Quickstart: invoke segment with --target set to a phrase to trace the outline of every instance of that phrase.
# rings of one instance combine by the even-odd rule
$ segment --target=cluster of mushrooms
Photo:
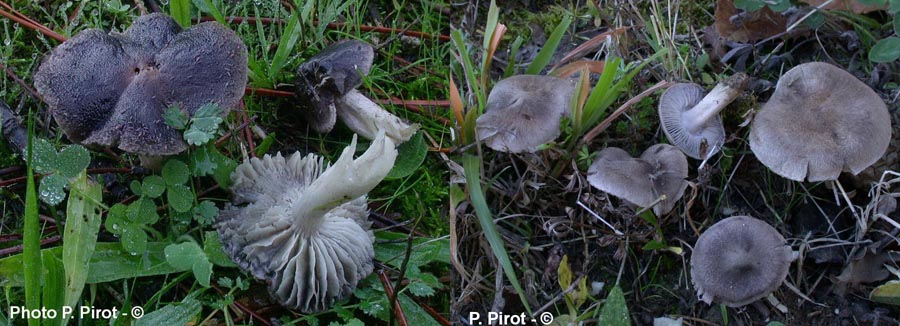
[[[812,62],[799,65],[783,74],[772,96],[753,118],[750,131],[750,147],[761,163],[780,176],[797,181],[835,181],[842,171],[858,174],[883,156],[891,139],[891,121],[886,105],[874,91],[845,70],[827,63]],[[654,144],[636,158],[620,148],[609,147],[599,151],[587,173],[587,180],[593,187],[642,208],[651,208],[658,217],[672,210],[687,188],[688,165],[687,156],[704,162],[721,149],[726,139],[724,127],[718,113],[742,93],[748,84],[749,76],[738,72],[717,85],[707,95],[701,86],[690,83],[673,84],[659,99],[658,111],[660,124],[670,144]],[[742,306],[767,296],[781,285],[787,274],[790,263],[797,257],[776,229],[761,220],[747,216],[733,216],[720,221],[704,232],[695,245],[691,261],[691,277],[700,298],[705,303],[717,302],[734,307]],[[570,116],[570,103],[574,90],[574,81],[552,76],[515,76],[499,81],[489,94],[486,111],[477,121],[476,131],[480,141],[494,150],[515,153],[535,152],[540,146],[560,136],[559,119]]]
[[[305,312],[321,311],[350,294],[360,281],[373,271],[374,251],[366,196],[390,171],[397,155],[396,146],[410,138],[419,127],[404,122],[355,90],[372,67],[374,49],[364,42],[348,40],[334,43],[300,66],[297,75],[297,102],[307,113],[312,128],[323,133],[331,130],[338,116],[353,131],[372,141],[365,153],[355,159],[356,135],[333,166],[317,155],[295,153],[285,158],[280,153],[247,160],[232,173],[234,202],[222,210],[215,226],[228,255],[244,269],[267,283],[272,296],[285,306]],[[191,117],[201,106],[212,103],[223,108],[223,116],[240,106],[248,80],[247,48],[233,31],[215,22],[206,22],[184,29],[165,14],[149,14],[138,18],[122,33],[90,29],[81,32],[52,50],[42,61],[34,76],[34,86],[43,98],[58,125],[71,141],[95,148],[117,147],[126,152],[156,158],[180,153],[189,148],[180,131],[165,123],[164,112],[175,106]]]

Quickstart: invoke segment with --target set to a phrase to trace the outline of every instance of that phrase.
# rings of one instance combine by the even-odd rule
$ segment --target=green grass
[[[442,100],[448,98],[446,87],[450,49],[448,42],[435,39],[398,38],[394,35],[360,30],[359,25],[384,26],[436,35],[447,33],[448,19],[428,2],[408,1],[297,1],[294,11],[276,1],[197,1],[171,0],[162,5],[162,12],[181,15],[183,23],[197,24],[197,3],[214,6],[205,16],[263,17],[295,22],[290,24],[227,23],[245,41],[251,57],[250,86],[291,90],[297,66],[325,46],[339,39],[355,38],[377,45],[375,64],[360,91],[374,98],[385,99],[387,94],[406,100]],[[139,305],[148,313],[179,315],[195,322],[214,319],[230,324],[249,324],[251,318],[237,309],[233,302],[265,295],[265,285],[233,267],[223,267],[207,254],[203,256],[214,264],[208,288],[200,274],[159,256],[144,256],[145,262],[174,265],[149,274],[120,263],[129,256],[98,244],[98,251],[109,255],[105,267],[120,277],[93,281],[90,275],[78,303],[125,310]],[[448,274],[445,207],[449,200],[446,180],[450,177],[440,156],[430,152],[421,166],[408,177],[384,182],[369,195],[379,206],[378,212],[427,236],[415,239],[413,248],[407,248],[406,234],[393,235],[377,232],[376,256],[384,258],[387,252],[411,251],[414,262],[403,275],[411,284],[397,289],[400,303],[411,324],[435,324],[435,320],[411,300],[411,294],[440,313],[449,311],[448,288],[436,280]],[[350,140],[353,133],[339,125],[327,136],[306,130],[301,111],[289,98],[245,96],[246,111],[254,124],[270,135],[275,134],[269,152],[318,152],[332,162]],[[141,13],[131,0],[101,4],[90,1],[40,5],[27,1],[14,1],[10,4],[18,11],[68,37],[88,28],[122,31]],[[292,324],[314,323],[386,322],[392,313],[380,282],[375,273],[361,283],[355,295],[327,311],[300,318],[284,309],[271,309],[262,315]],[[28,83],[43,55],[59,42],[0,18],[0,62]],[[147,237],[149,253],[162,254],[162,248],[173,243],[208,245],[210,227],[170,208],[159,212],[159,222],[137,226]],[[426,107],[426,114],[413,112],[399,105],[385,105],[386,109],[411,122],[421,124],[427,146],[448,147],[449,131],[436,117],[449,118],[449,109]],[[4,204],[0,216],[0,234],[23,234],[24,183],[0,190]],[[12,107],[45,112],[46,107],[10,78],[0,78],[0,98]],[[106,175],[102,205],[107,208],[132,195],[128,185],[133,181],[147,180],[146,176],[131,174]],[[192,175],[187,184],[193,206],[207,200],[221,208],[231,197],[227,191],[214,190],[201,196],[200,192],[216,184],[212,177]],[[36,119],[35,137],[49,138],[57,148],[67,143],[50,119]],[[0,301],[2,324],[10,305],[24,305],[25,293],[20,286],[6,287]],[[238,134],[218,149],[232,160],[241,161],[243,139]],[[24,161],[4,144],[0,144],[0,168],[24,165]],[[92,168],[123,166],[105,151],[92,151]],[[393,285],[400,276],[402,257],[382,264]],[[39,213],[65,220],[66,212],[39,202]],[[222,129],[229,130],[244,122],[237,113],[227,116]],[[138,157],[118,152],[126,166],[139,165]],[[117,242],[117,238],[101,227],[99,242]],[[62,247],[58,241],[44,249],[45,263],[54,256],[45,253]],[[146,199],[158,206],[169,202],[165,195]],[[0,272],[21,273],[15,265],[0,265]],[[62,231],[45,231],[36,235],[46,240]],[[421,248],[433,248],[439,255],[420,255]],[[18,245],[20,241],[0,242],[0,249]],[[326,28],[326,24],[313,21],[345,23],[337,28]],[[408,65],[392,59],[396,56],[412,62]],[[25,175],[23,170],[3,178]],[[49,274],[47,282],[62,280]],[[250,310],[259,310],[262,306],[250,304]],[[361,153],[368,145],[362,140]],[[29,246],[28,254],[38,253]],[[169,6],[180,5],[175,11]]]

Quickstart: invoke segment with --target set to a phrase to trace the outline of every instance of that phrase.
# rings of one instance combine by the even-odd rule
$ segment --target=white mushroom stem
[[[386,136],[384,131],[380,131],[375,134],[374,140],[364,154],[354,160],[353,156],[356,150],[357,139],[355,135],[350,145],[345,148],[337,161],[323,172],[305,191],[307,195],[297,198],[297,202],[292,204],[292,216],[308,219],[307,223],[314,222],[314,217],[319,219],[332,209],[346,202],[365,195],[375,187],[390,171],[393,167],[397,154],[394,142]]]
[[[709,120],[718,115],[719,112],[741,94],[747,85],[749,78],[746,74],[738,73],[719,83],[698,103],[692,108],[684,113],[685,124],[687,129],[691,132],[698,132]]]
[[[353,131],[368,139],[374,139],[379,130],[383,130],[386,134],[395,144],[400,144],[408,140],[418,130],[418,125],[410,125],[404,122],[398,117],[390,113],[368,98],[356,90],[351,90],[343,96],[335,100],[335,104],[338,117]]]

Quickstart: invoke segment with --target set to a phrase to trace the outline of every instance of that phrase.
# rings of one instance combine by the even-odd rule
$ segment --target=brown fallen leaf
[[[778,13],[776,13],[767,7],[751,12],[743,12],[735,7],[732,0],[717,0],[715,15],[716,19],[715,24],[717,30],[720,36],[732,41],[744,43],[751,42],[767,38],[773,36],[786,30],[787,18]]]
[[[579,60],[575,61],[558,68],[553,69],[549,74],[560,78],[568,78],[577,72],[587,68],[591,73],[602,74],[605,65],[604,61],[596,61],[584,59]]]

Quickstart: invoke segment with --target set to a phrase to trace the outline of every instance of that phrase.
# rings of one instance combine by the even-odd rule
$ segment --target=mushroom
[[[418,125],[409,125],[356,90],[363,82],[362,76],[368,75],[373,63],[374,50],[370,44],[356,40],[343,40],[330,45],[300,65],[295,82],[297,98],[301,106],[306,107],[306,116],[312,128],[318,132],[327,133],[332,129],[338,117],[353,131],[368,139],[373,139],[379,130],[383,130],[397,144],[407,141],[418,129]]]
[[[27,156],[26,152],[28,139],[28,133],[26,128],[22,126],[18,117],[4,102],[0,101],[0,133],[4,139],[5,138],[13,152],[20,153],[24,156],[23,157]]]
[[[188,147],[180,132],[165,123],[163,115],[167,108],[176,106],[189,115],[205,104],[214,103],[223,108],[225,113],[239,104],[247,81],[247,50],[241,39],[231,30],[215,22],[202,23],[184,30],[170,17],[160,14],[140,16],[124,33],[112,32],[108,34],[98,29],[85,30],[58,46],[43,60],[34,77],[34,85],[45,101],[59,126],[72,142],[104,147],[117,146],[124,151],[148,155],[172,155],[183,151]]]
[[[743,73],[737,73],[717,85],[705,97],[703,88],[696,84],[690,83],[678,83],[667,89],[660,99],[658,110],[661,126],[669,141],[689,156],[693,158],[703,160],[715,154],[721,149],[725,139],[725,133],[722,122],[718,114],[726,106],[739,96],[748,85],[749,77]]]
[[[778,288],[786,277],[791,262],[796,258],[796,254],[785,244],[785,240],[779,232],[764,221],[748,216],[733,216],[717,222],[701,235],[694,246],[691,261],[691,279],[701,300],[710,305],[713,301],[732,307],[740,307],[767,296]]]
[[[539,146],[555,139],[560,135],[560,119],[570,116],[570,103],[575,87],[572,81],[549,76],[529,75],[520,75],[506,78],[495,84],[488,97],[485,111],[476,121],[476,131],[478,139],[494,150],[513,153],[535,152]]]
[[[364,154],[354,160],[353,156],[356,150],[356,136],[330,168],[322,158],[314,154],[304,156],[297,152],[285,159],[281,154],[250,159],[239,166],[232,175],[234,199],[234,205],[228,205],[220,214],[216,226],[226,252],[236,263],[259,279],[266,280],[271,295],[283,305],[306,313],[324,310],[334,302],[350,295],[359,281],[372,272],[374,255],[373,234],[369,227],[366,193],[373,189],[390,171],[397,155],[393,141],[380,131]]]
[[[841,68],[823,62],[813,62],[799,65],[788,71],[780,78],[770,99],[753,118],[750,135],[750,147],[759,160],[772,171],[786,178],[797,181],[816,181],[835,180],[843,170],[856,175],[874,163],[885,153],[891,138],[891,117],[884,102],[872,89]]]
[[[600,151],[588,171],[587,180],[593,187],[625,200],[640,207],[649,207],[658,201],[652,210],[657,216],[661,216],[672,210],[675,204],[682,196],[687,186],[688,163],[683,153],[673,146],[666,144],[656,144],[644,151],[640,158],[633,158],[625,151],[619,148],[610,147]],[[664,194],[665,198],[659,200]]]

